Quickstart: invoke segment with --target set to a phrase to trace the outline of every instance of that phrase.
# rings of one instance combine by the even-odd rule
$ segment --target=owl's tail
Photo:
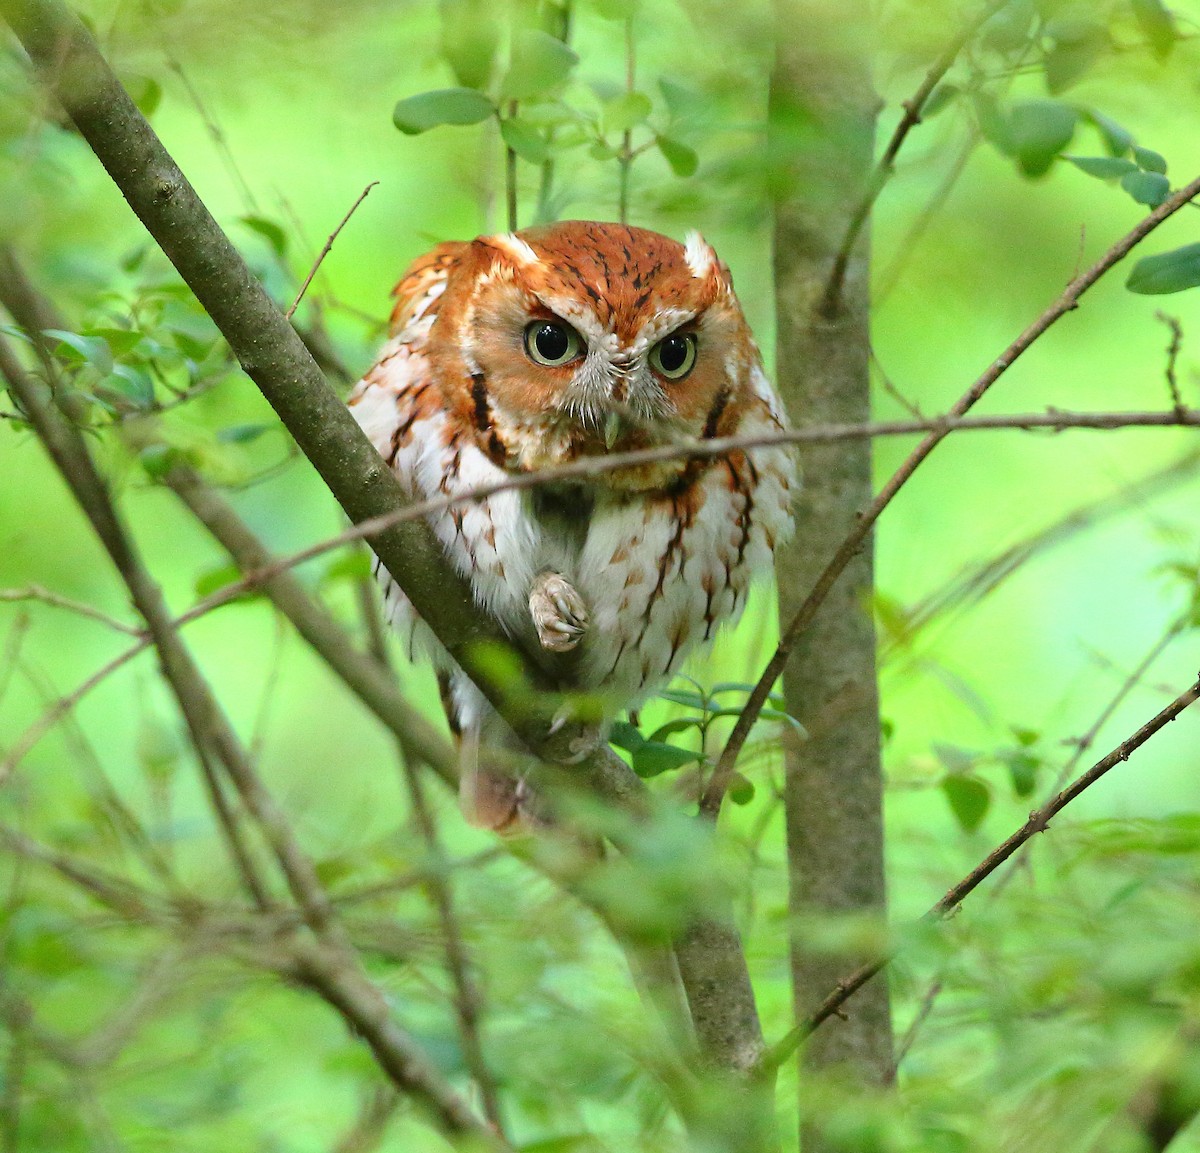
[[[503,833],[517,833],[528,830],[522,818],[521,803],[524,784],[522,780],[505,775],[498,769],[480,764],[481,735],[480,726],[475,726],[463,733],[460,744],[459,787],[460,804],[465,818],[471,825]]]

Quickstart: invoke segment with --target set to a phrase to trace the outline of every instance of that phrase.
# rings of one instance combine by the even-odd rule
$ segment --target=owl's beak
[[[621,416],[616,412],[609,412],[605,418],[604,425],[604,438],[606,450],[611,450],[621,433]]]

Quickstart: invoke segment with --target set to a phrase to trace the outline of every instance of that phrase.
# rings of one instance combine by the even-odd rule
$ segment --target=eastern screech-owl
[[[459,243],[442,243],[411,266],[397,287],[391,340],[348,400],[358,421],[414,499],[451,495],[581,458],[693,439],[759,434],[785,428],[785,420],[732,287],[729,271],[698,233],[682,244],[651,231],[614,224],[572,221]],[[790,530],[790,490],[796,478],[791,451],[773,446],[610,472],[584,482],[502,492],[449,507],[429,517],[445,552],[471,585],[476,599],[511,634],[555,652],[571,651],[578,685],[601,693],[611,715],[637,705],[671,678],[687,654],[740,614],[753,574],[770,572],[772,551]],[[467,744],[500,739],[503,722],[430,636],[399,588],[381,571],[389,621],[410,638],[422,631],[441,667],[449,717]],[[476,821],[501,828],[517,818],[518,790],[476,780],[465,765],[464,806]]]

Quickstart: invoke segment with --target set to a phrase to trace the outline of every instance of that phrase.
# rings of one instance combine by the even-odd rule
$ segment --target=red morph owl
[[[357,420],[414,500],[451,496],[586,457],[700,439],[760,435],[785,428],[785,417],[743,315],[727,268],[696,232],[683,244],[651,231],[616,224],[573,221],[440,246],[411,265],[396,289],[391,338],[348,401]],[[600,694],[610,717],[661,689],[690,653],[741,614],[753,576],[770,572],[773,549],[791,532],[790,489],[797,483],[792,452],[773,446],[609,472],[588,480],[500,492],[448,506],[428,518],[444,551],[472,587],[476,601],[514,637],[557,653],[571,652],[577,685]],[[380,571],[390,623],[412,643],[418,635],[442,670],[449,718],[469,751],[478,742],[504,741],[508,731],[476,688],[445,653],[385,571]],[[521,790],[478,779],[464,757],[464,808],[476,822],[501,829],[517,821]]]

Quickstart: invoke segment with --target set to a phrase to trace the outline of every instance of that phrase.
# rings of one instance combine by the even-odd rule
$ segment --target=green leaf
[[[701,760],[702,754],[677,747],[669,744],[651,741],[645,741],[634,749],[630,750],[632,754],[632,766],[637,775],[643,778],[650,778]]]
[[[501,94],[504,99],[515,100],[532,99],[551,92],[566,82],[579,59],[578,55],[556,37],[539,30],[523,30],[514,36],[509,67],[501,86]]]
[[[459,84],[470,89],[482,90],[487,88],[492,80],[500,38],[499,22],[494,18],[498,8],[492,0],[439,0],[438,8],[441,19],[440,47]]]
[[[1094,125],[1101,135],[1108,151],[1114,157],[1124,156],[1130,149],[1133,143],[1133,137],[1131,133],[1115,121],[1092,108],[1082,114]]]
[[[692,176],[697,170],[699,163],[698,154],[690,147],[672,138],[660,135],[656,137],[656,143],[659,150],[667,161],[675,175],[684,178]]]
[[[88,336],[57,329],[46,329],[43,334],[58,341],[54,354],[88,364],[104,375],[112,371],[113,363],[112,353],[107,343],[102,337]]]
[[[1138,170],[1133,161],[1127,159],[1115,157],[1093,157],[1063,156],[1063,158],[1090,176],[1105,180],[1118,178]]]
[[[615,158],[618,154],[618,150],[603,141],[594,141],[589,148],[588,153],[591,158],[600,161],[607,161]]]
[[[1145,171],[1153,173],[1166,174],[1168,170],[1167,162],[1163,156],[1157,152],[1140,146],[1134,146],[1133,151],[1134,159],[1139,167]]]
[[[976,119],[981,133],[985,139],[1004,155],[1014,155],[1014,146],[1011,128],[1008,117],[993,96],[988,93],[982,92],[974,94],[973,103]]]
[[[120,266],[123,271],[130,273],[138,270],[151,250],[151,245],[142,245],[135,248],[120,259]]]
[[[594,125],[597,121],[597,117],[573,107],[562,100],[550,99],[525,105],[521,109],[520,120],[529,126],[537,129],[563,126]]]
[[[163,92],[160,84],[152,78],[138,75],[123,77],[123,84],[138,109],[146,119],[150,119],[161,103]]]
[[[645,122],[653,110],[653,106],[649,97],[640,92],[625,92],[603,106],[603,129],[605,133],[620,134]]]
[[[983,46],[994,51],[1006,53],[1025,48],[1030,38],[1030,26],[1035,14],[1032,3],[1027,0],[1019,0],[1004,6],[984,23],[979,39]]]
[[[941,788],[959,825],[965,832],[972,833],[978,829],[986,816],[991,800],[989,791],[984,783],[975,778],[963,775],[950,775],[943,780]]]
[[[237,566],[231,563],[211,569],[197,577],[194,583],[194,592],[197,597],[202,598],[207,597],[221,589],[240,580],[242,575]]]
[[[535,129],[518,119],[507,119],[501,122],[501,135],[505,144],[522,159],[537,166],[546,162],[549,152],[545,138]]]
[[[1138,203],[1150,207],[1156,207],[1166,199],[1170,192],[1170,183],[1167,177],[1155,172],[1137,171],[1128,174],[1121,179],[1121,187]]]
[[[760,710],[759,719],[770,722],[788,724],[802,741],[810,739],[810,734],[800,721],[785,711],[768,708]]]
[[[181,764],[184,748],[177,729],[156,718],[150,717],[144,720],[138,731],[136,746],[137,759],[142,772],[152,781],[160,784],[169,781]]]
[[[709,709],[709,715],[710,719],[726,717],[739,717],[744,710],[743,706],[737,705]],[[759,715],[761,717],[766,710],[762,710]]]
[[[1172,14],[1160,0],[1129,0],[1134,16],[1150,44],[1153,55],[1161,61],[1169,56],[1174,47],[1179,34]]]
[[[240,223],[265,239],[271,248],[278,257],[283,257],[286,252],[288,241],[287,236],[282,227],[270,220],[261,216],[248,215],[239,218]]]
[[[753,800],[756,790],[754,784],[740,773],[736,772],[732,776],[728,790],[728,798],[735,804],[741,806],[748,804]]]
[[[359,866],[349,855],[341,854],[328,857],[314,862],[314,871],[322,884],[327,887],[333,888],[340,882],[354,875]]]
[[[276,425],[264,423],[250,423],[230,426],[219,429],[216,433],[216,438],[220,443],[235,444],[250,443],[265,433],[272,430]]]
[[[938,759],[951,774],[960,775],[974,767],[980,757],[976,752],[953,745],[939,742],[935,742],[932,747],[934,752]]]
[[[469,125],[482,122],[495,113],[493,102],[483,93],[473,88],[449,88],[421,93],[398,101],[393,112],[393,123],[405,135],[416,135],[441,125]]]
[[[88,330],[86,335],[98,337],[106,342],[114,356],[122,356],[128,353],[145,339],[141,332],[132,330],[115,328],[95,328]]]
[[[372,574],[372,562],[371,555],[366,549],[356,548],[347,551],[327,566],[322,576],[322,581],[326,583],[342,580],[348,580],[359,583],[370,578]]]
[[[1036,787],[1037,775],[1042,763],[1041,759],[1023,750],[1012,750],[1002,754],[1001,758],[1008,769],[1015,795],[1020,799],[1031,795]]]
[[[930,119],[951,105],[962,93],[962,89],[953,83],[945,82],[935,87],[921,109],[921,115],[923,119]]]
[[[1070,142],[1074,134],[1078,115],[1074,108],[1060,102],[1043,100],[1030,100],[1014,104],[1009,111],[1008,119],[1013,153],[1025,175],[1035,177],[1046,174],[1055,159]]]
[[[161,479],[177,464],[189,463],[186,453],[174,446],[163,444],[152,444],[142,449],[139,454],[139,459],[148,476],[154,479]]]
[[[105,393],[127,403],[137,410],[145,411],[153,407],[155,399],[153,383],[148,373],[142,369],[133,366],[116,364],[110,374],[96,385],[96,392]]]
[[[215,336],[209,335],[198,336],[188,330],[172,325],[164,326],[171,337],[172,342],[183,355],[198,362],[207,358],[218,345],[219,341]]]
[[[660,78],[658,82],[671,121],[686,120],[705,110],[705,98],[693,89],[680,84],[670,78]]]
[[[1073,85],[1089,71],[1109,45],[1109,36],[1106,27],[1089,20],[1063,19],[1049,22],[1044,30],[1053,43],[1042,62],[1048,91],[1056,95]]]
[[[658,694],[659,698],[687,707],[702,711],[707,708],[708,702],[698,693],[680,690],[664,690]]]
[[[637,11],[639,4],[639,0],[591,0],[598,15],[605,19],[622,21],[630,19]]]
[[[654,731],[647,739],[654,742],[661,742],[667,737],[681,732],[700,728],[702,724],[701,719],[694,717],[674,719],[664,724]]]
[[[38,976],[62,978],[74,973],[88,965],[89,959],[79,947],[73,935],[59,927],[53,930],[45,930],[23,935],[18,944],[21,967]]]
[[[1134,267],[1125,285],[1133,293],[1147,295],[1156,295],[1173,293],[1200,286],[1200,243],[1194,243],[1175,250],[1142,258]]]
[[[609,736],[610,743],[629,752],[634,752],[645,743],[645,739],[635,726],[625,721],[615,721],[612,726]]]

